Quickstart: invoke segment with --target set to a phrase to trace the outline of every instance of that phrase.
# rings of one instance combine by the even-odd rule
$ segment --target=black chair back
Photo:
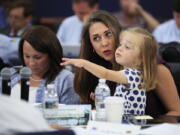
[[[180,63],[166,63],[165,65],[168,67],[173,77],[178,91],[179,96],[180,98]]]

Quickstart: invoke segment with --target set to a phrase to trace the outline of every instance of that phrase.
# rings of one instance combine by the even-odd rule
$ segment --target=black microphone
[[[11,93],[11,69],[6,67],[1,70],[2,84],[2,93],[8,95],[12,94]]]
[[[23,67],[23,69],[22,67],[20,71],[21,81],[21,99],[28,101],[29,99],[29,79],[32,73],[31,69],[27,67]]]

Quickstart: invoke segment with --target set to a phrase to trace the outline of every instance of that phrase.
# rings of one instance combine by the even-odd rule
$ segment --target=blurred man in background
[[[170,21],[165,22],[157,27],[153,33],[153,34],[159,43],[163,43],[176,42],[180,43],[180,0],[173,0],[173,19],[169,20]]]
[[[98,9],[98,0],[72,0],[72,8],[73,10],[75,15],[69,17],[64,20],[60,26],[57,33],[57,36],[60,41],[62,45],[80,45],[81,33],[84,22],[90,14]]]
[[[31,1],[25,0],[17,0],[13,2],[8,11],[8,24],[10,24],[6,27],[0,29],[0,33],[10,36],[22,36],[23,33],[28,30],[31,26],[32,16],[33,12],[31,3],[29,2]]]
[[[150,32],[159,25],[159,22],[152,16],[143,9],[139,4],[139,0],[119,0],[119,5],[121,9],[122,10],[114,14],[118,19],[122,27],[122,28],[126,29],[125,28],[138,26],[146,29],[150,31]]]

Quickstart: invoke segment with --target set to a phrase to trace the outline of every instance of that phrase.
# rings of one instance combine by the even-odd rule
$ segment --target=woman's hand
[[[63,62],[59,64],[62,66],[71,64],[77,67],[82,68],[84,64],[84,60],[82,59],[74,59],[66,58],[62,58],[62,60]]]
[[[143,9],[138,3],[134,2],[132,2],[131,4],[130,2],[129,9],[129,13],[136,15],[140,14]]]

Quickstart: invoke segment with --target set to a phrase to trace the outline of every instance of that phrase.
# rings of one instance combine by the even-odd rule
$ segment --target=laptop
[[[80,45],[62,45],[63,51],[63,56],[69,58],[75,58],[79,57],[80,49]]]

